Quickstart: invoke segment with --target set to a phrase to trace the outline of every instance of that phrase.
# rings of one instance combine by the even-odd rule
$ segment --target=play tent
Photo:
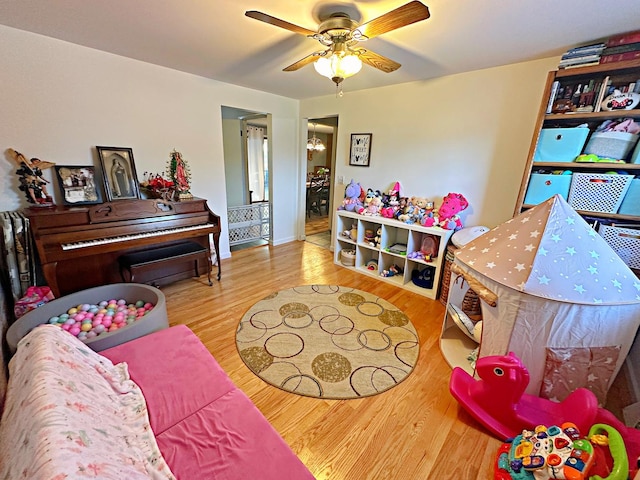
[[[607,392],[630,350],[640,323],[640,281],[597,232],[590,227],[561,196],[557,195],[493,229],[457,251],[454,265],[472,280],[476,280],[498,297],[494,308],[482,301],[483,326],[479,356],[503,355],[511,351],[520,357],[530,374],[530,382],[526,393],[560,401],[578,387],[587,387],[595,393],[600,403],[605,402]]]

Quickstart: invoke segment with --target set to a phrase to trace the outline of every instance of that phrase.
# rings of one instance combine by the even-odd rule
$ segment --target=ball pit
[[[47,323],[56,325],[78,338],[95,351],[100,351],[167,327],[168,323],[164,294],[157,288],[142,284],[130,283],[121,283],[92,288],[55,299],[26,314],[9,327],[6,338],[11,352],[16,351],[18,341],[37,325]]]
[[[152,311],[155,305],[150,302],[139,300],[135,302],[128,302],[124,299],[101,300],[98,304],[90,304],[86,303],[70,308],[65,312],[55,315],[48,319],[48,323],[56,325],[85,342],[102,334],[112,332],[129,325],[141,319]]]

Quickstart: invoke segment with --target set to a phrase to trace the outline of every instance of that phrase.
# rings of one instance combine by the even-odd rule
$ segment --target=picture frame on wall
[[[109,201],[114,201],[140,198],[139,188],[132,149],[124,147],[111,147],[97,146],[98,155],[102,166],[106,195]]]
[[[372,137],[372,133],[353,133],[351,136],[349,165],[354,166],[370,167],[370,161]]]
[[[65,205],[90,205],[102,203],[102,195],[98,183],[98,174],[94,166],[67,166],[55,165],[55,170],[58,183],[63,200]]]

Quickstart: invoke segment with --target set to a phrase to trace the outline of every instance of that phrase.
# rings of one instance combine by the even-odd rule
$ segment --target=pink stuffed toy
[[[439,226],[444,229],[448,229],[457,231],[461,229],[463,225],[458,213],[466,209],[469,205],[467,200],[463,195],[456,193],[449,193],[443,198],[443,202],[436,215],[428,216],[424,217],[422,224],[426,226]]]

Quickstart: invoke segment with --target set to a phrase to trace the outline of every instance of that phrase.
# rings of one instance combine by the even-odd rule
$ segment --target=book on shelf
[[[636,60],[640,59],[640,51],[633,51],[611,55],[607,55],[600,57],[599,63],[604,64],[621,62],[626,61]]]
[[[599,48],[595,48],[581,51],[569,51],[563,54],[561,58],[562,60],[582,57],[592,55],[596,55],[601,54],[604,50],[604,46]]]
[[[607,47],[611,47],[619,45],[623,45],[633,43],[640,42],[640,29],[639,31],[629,32],[612,36],[607,40],[606,45]]]
[[[577,54],[578,55],[586,53],[591,53],[595,52],[596,53],[602,50],[606,46],[605,43],[599,43],[597,44],[587,45],[573,48],[569,49],[564,55],[573,55]]]
[[[601,104],[604,98],[605,94],[608,90],[610,85],[610,77],[606,76],[603,80],[601,84],[600,89],[595,101],[594,108],[594,112],[601,112]]]
[[[633,43],[615,46],[606,48],[602,51],[602,55],[610,55],[628,52],[633,51],[640,51],[640,42]]]
[[[583,67],[599,65],[600,63],[599,59],[594,61],[589,61],[584,63],[580,63],[567,65],[559,66],[559,68],[566,69],[579,68]]]
[[[547,106],[546,113],[548,114],[552,113],[553,105],[555,101],[559,91],[560,87],[560,82],[556,80],[556,81],[553,82],[550,93],[549,100]]]
[[[569,59],[561,60],[559,63],[559,67],[561,68],[574,65],[583,65],[588,63],[599,62],[600,58],[600,55],[589,55],[591,56],[579,57]]]

